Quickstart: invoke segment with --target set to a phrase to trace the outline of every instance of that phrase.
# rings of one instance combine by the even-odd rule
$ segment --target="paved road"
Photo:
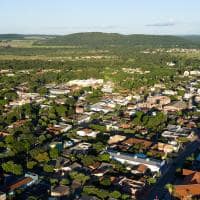
[[[163,200],[166,193],[165,185],[168,183],[172,182],[175,178],[176,168],[177,168],[183,164],[186,158],[187,157],[193,153],[200,145],[200,140],[198,139],[197,139],[186,146],[179,155],[173,162],[169,167],[164,174],[158,181],[154,186],[149,192],[148,197],[145,198],[145,200],[152,200],[156,199],[156,195],[157,196],[159,200]]]

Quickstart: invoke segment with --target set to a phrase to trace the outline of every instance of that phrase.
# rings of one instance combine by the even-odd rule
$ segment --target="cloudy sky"
[[[77,32],[93,31],[110,32],[116,32],[126,34],[200,34],[200,0],[0,0],[0,33],[12,33],[35,34],[67,34]]]

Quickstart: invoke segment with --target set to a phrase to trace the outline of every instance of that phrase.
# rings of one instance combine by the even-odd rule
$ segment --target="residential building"
[[[152,172],[162,172],[162,168],[164,167],[165,163],[164,159],[163,161],[147,158],[141,158],[133,154],[123,153],[113,151],[109,151],[108,149],[108,152],[112,158],[122,163],[123,164],[128,163],[126,164],[134,165],[138,165],[143,164],[147,166]]]
[[[65,197],[70,195],[70,190],[69,186],[60,185],[58,186],[57,186],[51,189],[51,196],[54,197]]]
[[[184,169],[182,171],[182,176],[183,174],[184,178],[181,184],[177,185],[173,185],[174,189],[173,195],[177,198],[181,200],[187,200],[193,198],[199,198],[200,196],[200,172]]]

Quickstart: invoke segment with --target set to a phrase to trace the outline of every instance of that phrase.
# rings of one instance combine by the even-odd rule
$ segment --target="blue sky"
[[[0,33],[47,34],[65,34],[77,32],[93,31],[110,32],[116,32],[126,34],[200,34],[200,0],[0,0]]]

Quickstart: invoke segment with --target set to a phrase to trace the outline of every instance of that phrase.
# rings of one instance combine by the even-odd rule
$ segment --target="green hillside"
[[[0,40],[15,40],[24,39],[25,37],[25,35],[19,34],[0,34]]]
[[[56,36],[50,35],[38,35],[32,34],[28,35],[20,34],[0,34],[0,40],[18,40],[33,39],[31,38],[38,39],[48,39],[53,38]]]
[[[190,35],[186,36],[184,36],[182,37],[193,42],[196,43],[200,44],[200,35]]]
[[[189,39],[191,38],[186,38],[177,36],[173,36],[147,35],[124,35],[113,33],[90,32],[89,32],[87,33],[79,33],[62,36],[56,36],[56,37],[44,40],[40,40],[34,43],[37,45],[49,45],[64,46],[68,45],[81,46],[95,47],[114,46],[145,47],[185,47],[189,48],[192,47],[196,47],[198,46],[195,41],[191,40]]]

